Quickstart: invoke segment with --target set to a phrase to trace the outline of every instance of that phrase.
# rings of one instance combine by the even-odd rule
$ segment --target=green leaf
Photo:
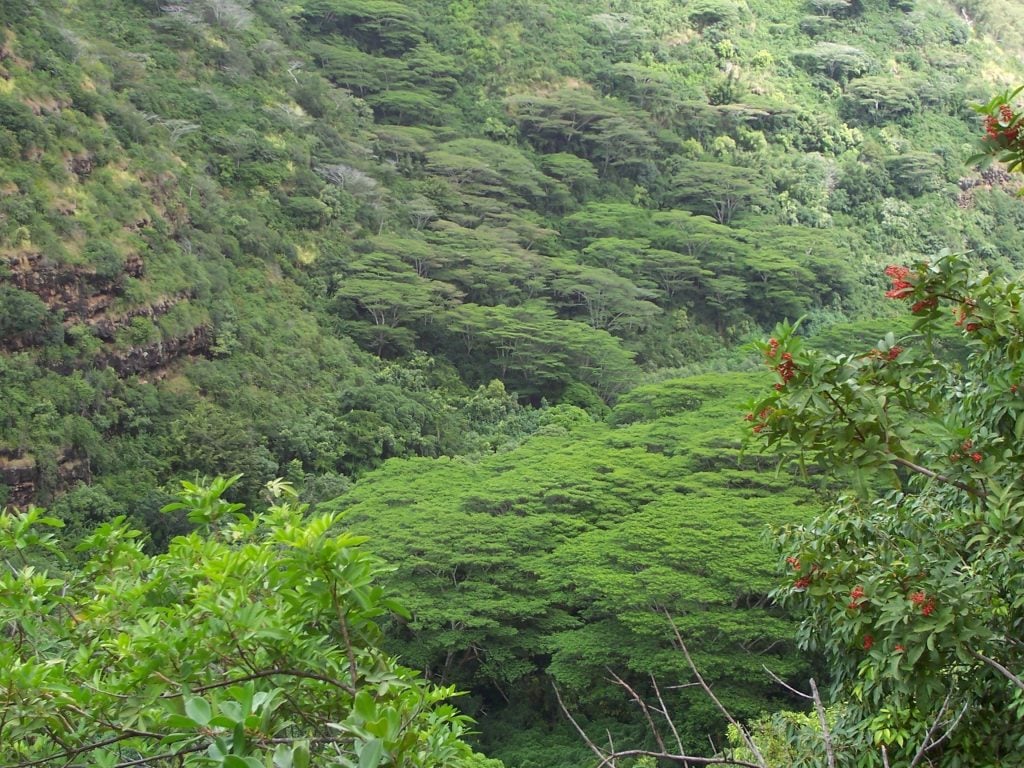
[[[200,697],[187,697],[184,705],[186,713],[191,720],[199,725],[204,726],[208,725],[210,721],[212,712],[210,705],[206,700]]]
[[[384,750],[384,745],[382,739],[372,739],[364,744],[359,751],[359,759],[358,768],[377,768],[383,756]]]
[[[279,744],[275,750],[273,757],[273,764],[274,768],[293,768],[293,758],[294,752],[291,746],[283,744]]]
[[[364,689],[359,691],[356,696],[354,702],[354,711],[365,721],[369,721],[375,718],[377,714],[377,708],[373,698],[369,691]]]

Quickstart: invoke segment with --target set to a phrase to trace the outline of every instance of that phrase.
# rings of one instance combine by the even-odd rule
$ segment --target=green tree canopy
[[[81,761],[110,768],[139,764],[223,767],[337,765],[490,766],[461,740],[468,721],[446,702],[455,691],[432,686],[379,649],[379,620],[393,611],[402,611],[376,582],[382,565],[361,546],[366,539],[340,530],[336,513],[304,517],[305,508],[285,500],[249,517],[222,497],[233,481],[218,479],[206,488],[185,482],[178,507],[210,532],[175,538],[166,555],[144,555],[142,537],[119,517],[103,525],[84,541],[80,566],[67,571],[59,542],[48,528],[59,524],[36,509],[0,513],[0,546],[9,565],[0,576],[7,599],[0,608],[3,624],[16,630],[0,637],[0,685],[4,691],[3,765],[47,765]],[[287,495],[288,487],[276,482],[272,489]]]

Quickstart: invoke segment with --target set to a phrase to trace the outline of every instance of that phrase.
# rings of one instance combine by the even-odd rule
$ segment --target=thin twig
[[[675,726],[672,718],[669,714],[667,707],[663,699],[655,677],[652,672],[650,676],[652,685],[661,707],[660,712],[665,718],[668,725],[671,730],[680,754],[685,756],[685,750],[683,747],[680,736]]]
[[[758,764],[727,758],[709,758],[680,755],[644,750],[623,750],[607,757],[595,768],[605,768],[610,764],[608,760],[629,757],[641,757],[646,756],[684,766],[692,765],[703,766],[717,765],[736,766],[740,768],[764,768],[763,764]]]
[[[559,707],[587,745],[595,754],[599,759],[604,760],[606,755],[589,737],[585,731],[573,717],[564,704],[557,687],[553,683],[553,687]]]
[[[134,737],[130,734],[120,734],[120,735],[78,747],[71,750],[40,759],[2,766],[0,768],[31,768],[35,766],[43,765],[49,762],[68,758],[72,759],[80,754],[114,744]]]
[[[208,747],[208,743],[203,743],[175,752],[141,758],[125,762],[118,763],[112,768],[130,768],[131,766],[142,765],[160,760],[169,759],[183,755],[198,752],[204,750]]]
[[[701,675],[692,658],[677,626],[670,613],[666,610],[665,614],[673,630],[677,644],[684,655],[700,686],[728,721],[735,727],[758,762],[759,768],[768,768],[767,764],[759,749],[747,731],[731,714],[721,702]]]
[[[358,687],[358,670],[353,645],[350,636],[345,612],[342,608],[337,593],[336,585],[332,585],[331,590],[332,601],[335,609],[345,646],[349,664],[349,668],[351,683],[353,690]]]
[[[892,463],[900,465],[917,473],[938,481],[958,488],[974,496],[981,498],[987,498],[987,493],[982,489],[975,488],[929,469],[901,457],[893,457]]]
[[[258,672],[248,675],[192,688],[190,692],[193,694],[272,676],[287,676],[315,680],[326,683],[354,695],[356,691],[349,686],[335,679],[320,674],[298,670],[284,669],[272,669]],[[166,699],[180,698],[186,694],[182,692],[164,694],[159,698]]]
[[[948,708],[952,694],[951,690],[945,698],[937,714],[933,723],[925,735],[921,745],[908,767],[913,768],[919,763],[929,749],[932,738],[939,726],[943,716]]]
[[[762,667],[767,674],[777,683],[795,695],[808,700],[813,700],[813,695],[807,694],[794,688],[786,683],[766,666],[763,663]]]
[[[822,732],[823,743],[826,753],[829,768],[835,768],[836,764],[835,759],[830,731],[828,727],[826,715],[814,678],[810,678],[809,683]]]
[[[937,747],[950,738],[969,706],[969,702],[965,702],[965,703],[945,733],[938,739],[934,741],[928,749],[930,751]]]
[[[639,705],[654,738],[658,746],[662,752],[666,752],[667,750],[661,735],[655,724],[653,719],[650,714],[649,707],[632,687],[610,669],[608,671],[614,681],[626,690],[634,701]]]

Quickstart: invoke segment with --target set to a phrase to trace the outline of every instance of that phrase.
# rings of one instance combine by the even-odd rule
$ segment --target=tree
[[[1017,276],[986,272],[962,257],[947,255],[932,263],[888,267],[891,299],[910,302],[916,334],[899,340],[890,335],[869,351],[832,355],[806,349],[792,326],[783,325],[761,349],[779,377],[774,393],[757,403],[748,416],[761,443],[808,464],[844,471],[861,493],[841,499],[812,525],[785,529],[779,541],[793,580],[777,592],[780,601],[806,611],[799,638],[804,648],[825,652],[842,707],[836,728],[863,765],[891,764],[920,764],[924,756],[936,766],[989,765],[1017,756],[1024,747],[1024,644],[1024,575],[1019,554],[1024,546],[1024,479],[1019,470],[1024,457],[1024,323],[1019,314],[1024,292]],[[958,328],[962,337],[957,345],[950,332]]]
[[[454,689],[434,687],[379,649],[379,620],[393,611],[403,612],[376,582],[382,566],[362,545],[365,539],[339,529],[336,512],[306,516],[287,485],[277,481],[269,486],[275,503],[250,517],[222,498],[236,477],[202,486],[182,483],[181,500],[165,509],[181,509],[208,533],[176,537],[165,555],[144,555],[142,538],[121,517],[104,524],[83,542],[84,564],[66,572],[60,543],[48,529],[60,524],[37,509],[0,513],[0,545],[6,562],[0,580],[6,598],[0,608],[0,689],[3,693],[2,765],[7,766],[84,764],[114,768],[138,765],[237,768],[329,766],[493,766],[460,740],[468,721],[446,702]]]
[[[28,343],[39,343],[56,323],[47,306],[37,295],[8,285],[0,284],[0,340],[6,340],[12,344],[20,339]]]
[[[907,82],[892,77],[882,76],[869,76],[853,80],[846,89],[845,97],[848,108],[854,117],[858,117],[870,125],[904,118],[914,114],[921,109],[920,83]]]
[[[745,3],[742,4],[736,0],[694,0],[686,5],[687,17],[701,29],[711,26],[718,25],[725,26],[735,24],[741,17],[745,8]]]
[[[794,51],[792,55],[795,63],[811,72],[820,72],[832,79],[843,82],[866,73],[873,67],[872,58],[862,49],[852,46],[836,43],[822,42],[811,48]]]
[[[653,298],[651,293],[637,287],[633,282],[608,269],[601,268],[576,267],[564,269],[552,282],[552,290],[565,308],[578,310],[582,318],[593,328],[616,332],[642,330],[658,311],[658,307],[646,299]]]
[[[767,205],[770,199],[764,186],[762,175],[756,169],[708,162],[690,162],[672,179],[673,190],[669,195],[674,201],[696,212],[712,215],[719,224],[728,225],[737,214],[755,205]]]
[[[408,325],[428,318],[441,309],[458,301],[459,293],[452,285],[423,277],[397,257],[390,254],[374,252],[366,255],[350,268],[351,276],[338,276],[337,299],[354,303],[362,314],[369,318],[367,330],[360,326],[354,330],[365,336],[379,356],[392,347],[402,348],[411,345],[414,336]]]

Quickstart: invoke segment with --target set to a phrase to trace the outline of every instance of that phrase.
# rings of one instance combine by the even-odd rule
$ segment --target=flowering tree
[[[871,350],[831,356],[805,347],[791,325],[781,325],[761,350],[779,378],[774,390],[748,413],[756,441],[800,462],[846,473],[860,493],[843,498],[811,525],[786,529],[780,537],[781,555],[793,577],[776,598],[805,612],[799,642],[828,658],[838,701],[833,758],[859,765],[997,765],[1024,750],[1024,460],[1024,286],[1014,277],[983,271],[961,256],[945,255],[932,263],[888,267],[890,299],[905,302],[916,319],[913,336],[897,340],[891,334]]]
[[[978,154],[971,160],[987,164],[996,161],[1006,164],[1009,171],[1021,171],[1024,167],[1024,135],[1022,131],[1024,115],[1012,105],[1014,99],[1024,90],[1024,85],[1011,92],[1005,92],[996,96],[986,104],[976,106],[975,110],[984,116],[984,134]]]

